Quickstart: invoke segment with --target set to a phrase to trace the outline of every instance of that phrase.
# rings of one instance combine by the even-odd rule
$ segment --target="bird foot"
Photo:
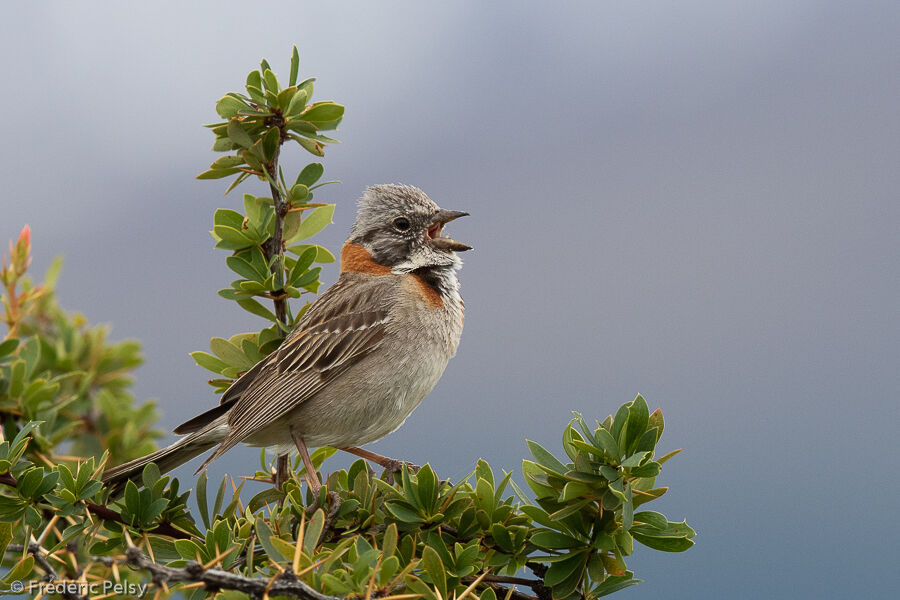
[[[326,525],[323,529],[323,533],[327,530],[329,525],[336,517],[340,509],[342,502],[338,493],[333,491],[327,491],[325,495],[326,502],[330,507],[326,512],[326,518],[325,523]],[[306,508],[307,515],[312,515],[320,508],[324,508],[320,501],[321,495],[317,494],[313,503]]]
[[[420,466],[404,461],[393,459],[391,459],[383,465],[385,468],[385,481],[391,485],[394,485],[394,473],[401,473],[402,469],[406,468],[413,473],[417,473],[421,468]]]

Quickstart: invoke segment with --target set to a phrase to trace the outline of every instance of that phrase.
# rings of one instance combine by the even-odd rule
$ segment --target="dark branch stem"
[[[278,162],[280,151],[280,142],[270,165],[266,165],[270,180],[269,185],[273,200],[275,219],[274,233],[265,244],[263,249],[268,260],[275,256],[279,257],[272,266],[272,271],[275,275],[275,282],[279,287],[274,293],[275,298],[273,299],[276,319],[287,327],[287,299],[283,291],[284,274],[283,265],[284,246],[283,242],[284,222],[290,207],[276,184],[278,176]],[[279,336],[284,337],[286,332],[279,328]]]
[[[46,558],[44,548],[35,542],[28,545],[28,551],[34,558],[36,563],[45,572],[44,582],[51,583],[57,581],[61,581],[59,575]],[[83,596],[72,592],[64,588],[61,593],[62,597],[68,600],[88,600],[87,596]],[[23,552],[25,547],[19,544],[8,544],[6,552]]]
[[[127,525],[120,514],[106,506],[88,502],[84,502],[87,510],[101,519]],[[178,539],[190,539],[194,536],[178,529],[167,523],[161,523],[155,528],[146,533],[150,533],[172,537]],[[0,475],[0,483],[8,485],[12,487],[17,487],[17,481],[10,474]]]
[[[482,583],[492,588],[499,593],[496,596],[505,598],[511,589],[505,585],[522,585],[530,587],[535,593],[535,596],[530,595],[514,590],[511,597],[520,600],[550,600],[552,597],[550,588],[545,585],[543,579],[532,579],[526,578],[495,575],[488,574],[482,578]],[[466,583],[471,583],[477,579],[474,577],[465,577],[461,580]]]
[[[542,585],[542,581],[535,579],[495,575],[487,575],[481,580],[490,583],[499,583],[525,585],[531,587],[535,585]]]
[[[128,548],[126,555],[128,564],[148,572],[157,586],[163,583],[194,582],[203,582],[208,590],[230,589],[242,592],[257,598],[262,597],[266,594],[271,597],[276,596],[285,596],[307,600],[338,600],[337,597],[322,594],[300,580],[290,571],[285,571],[273,580],[269,578],[251,578],[217,569],[205,569],[200,565],[193,563],[183,568],[175,568],[159,565],[137,548],[133,546]]]

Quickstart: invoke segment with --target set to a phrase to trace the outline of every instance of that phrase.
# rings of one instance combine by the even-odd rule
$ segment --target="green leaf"
[[[8,584],[13,582],[26,580],[34,569],[34,565],[35,559],[31,554],[19,560],[3,577],[3,582]]]
[[[626,483],[624,486],[624,492],[625,498],[623,503],[622,522],[622,529],[627,531],[631,529],[633,522],[634,509],[633,500],[633,495],[631,483]]]
[[[279,489],[271,488],[267,488],[254,496],[248,503],[248,507],[251,512],[255,512],[269,504],[273,506],[285,498],[284,492]]]
[[[659,537],[682,538],[692,539],[696,536],[696,532],[684,521],[680,522],[666,522],[665,526],[659,527],[660,523],[657,521],[652,524],[636,525],[632,527],[633,532],[646,536]],[[661,516],[659,513],[654,514]]]
[[[246,89],[252,100],[256,104],[261,108],[265,108],[267,101],[266,97],[262,89],[261,78],[259,85],[247,85]]]
[[[537,463],[546,467],[561,475],[570,469],[565,466],[551,453],[545,449],[539,444],[530,440],[525,440],[532,455],[536,459]]]
[[[262,137],[262,146],[266,161],[272,161],[276,154],[281,141],[280,132],[277,127],[273,127]]]
[[[251,298],[247,298],[243,299],[237,300],[237,304],[250,313],[274,322],[277,320],[275,314],[265,307],[259,302]]]
[[[292,133],[289,137],[298,143],[299,145],[312,154],[316,156],[324,156],[324,148],[322,143],[312,140],[293,134]]]
[[[313,95],[315,78],[308,78],[302,82],[297,84],[298,90],[306,91],[307,97],[307,102],[311,99]]]
[[[596,441],[599,448],[610,458],[617,461],[621,458],[622,453],[614,437],[605,429],[601,427],[596,430],[594,434],[595,441]]]
[[[309,194],[309,190],[307,186],[302,184],[295,184],[289,191],[291,198],[292,202],[302,203],[308,198]]]
[[[290,241],[298,241],[306,239],[318,233],[326,226],[331,223],[336,205],[330,204],[315,209],[302,220],[296,234]]]
[[[5,522],[7,523],[0,523],[0,556],[4,556],[7,548],[13,537],[12,528],[13,527],[12,523]]]
[[[290,66],[289,86],[295,86],[299,70],[299,54],[296,45],[294,45],[292,50],[292,54]]]
[[[42,468],[32,468],[28,470],[21,476],[19,478],[17,487],[20,494],[24,497],[35,497],[36,493],[41,485],[44,477],[44,472]]]
[[[310,556],[314,555],[315,549],[318,545],[325,522],[325,513],[321,508],[316,510],[312,517],[309,521],[306,526],[303,543],[303,551]]]
[[[632,530],[632,536],[636,540],[644,545],[659,551],[672,552],[682,552],[687,550],[695,544],[691,539],[680,537],[663,537],[646,535]]]
[[[667,518],[661,513],[654,511],[642,511],[634,514],[634,520],[638,527],[640,527],[641,523],[659,530],[663,530],[667,528],[668,524]]]
[[[579,453],[572,442],[576,440],[583,441],[582,437],[570,424],[564,429],[562,442],[563,444],[563,448],[570,460],[575,461]]]
[[[293,115],[286,120],[286,127],[290,130],[305,136],[316,133],[316,126],[303,120]]]
[[[633,451],[633,447],[646,431],[649,418],[649,409],[643,397],[639,393],[629,408],[629,415],[627,423],[627,437],[624,450],[628,452]]]
[[[278,93],[277,98],[277,106],[281,108],[282,111],[286,110],[290,103],[290,102],[297,92],[297,87],[290,86],[283,89]]]
[[[657,427],[649,427],[634,445],[633,450],[634,452],[649,451],[653,450],[659,438],[659,432]]]
[[[190,355],[199,366],[216,373],[221,374],[229,365],[223,361],[208,353],[200,351],[190,352]]]
[[[494,474],[489,464],[483,459],[479,459],[476,464],[475,474],[476,480],[480,478],[486,481],[492,486],[494,486]]]
[[[583,496],[592,496],[594,491],[593,486],[579,482],[570,481],[566,483],[563,489],[561,501],[568,502],[579,498]]]
[[[316,283],[318,279],[321,267],[316,267],[301,274],[296,281],[292,282],[292,285],[309,289],[309,287]]]
[[[495,507],[494,498],[494,489],[490,482],[484,479],[478,478],[476,485],[476,493],[474,498],[473,498],[477,507],[485,511],[489,517],[491,516]]]
[[[201,473],[198,479],[195,494],[196,502],[205,528],[209,529],[210,525],[208,501],[207,498],[207,488],[208,478],[205,470],[201,472]]]
[[[284,240],[288,240],[296,234],[300,225],[302,217],[302,211],[290,211],[285,215],[282,235]]]
[[[318,102],[314,104],[302,114],[302,118],[307,121],[315,124],[324,123],[328,123],[342,118],[344,113],[344,107],[331,101],[327,102]]]
[[[568,504],[561,509],[549,515],[549,518],[553,521],[561,521],[574,514],[582,511],[586,507],[593,506],[594,500],[590,498],[585,498]]]
[[[244,369],[248,369],[253,367],[254,363],[247,358],[243,351],[234,344],[229,341],[222,338],[215,337],[210,340],[210,348],[218,357],[229,365]]]
[[[318,181],[322,176],[324,172],[324,166],[320,163],[311,163],[306,165],[297,177],[295,184],[301,184],[310,187]]]
[[[649,489],[645,490],[636,485],[636,494],[633,503],[635,507],[637,507],[660,497],[668,491],[667,487]]]
[[[430,465],[426,463],[417,473],[417,493],[420,504],[425,510],[430,512],[434,505],[437,499],[438,481]]]
[[[183,559],[195,561],[202,563],[206,557],[206,552],[201,546],[192,540],[180,539],[176,539],[174,543],[175,548],[178,553]]]
[[[660,464],[664,463],[679,453],[683,451],[683,449],[679,449],[672,451],[655,460]]]
[[[308,247],[298,258],[292,268],[288,281],[291,285],[295,285],[295,283],[307,270],[310,267],[317,255],[317,250],[313,247]]]
[[[248,149],[252,147],[254,142],[249,135],[239,120],[234,118],[229,121],[227,130],[229,139],[240,146]]]
[[[574,575],[580,575],[585,566],[588,554],[583,551],[576,551],[568,554],[565,559],[553,563],[547,571],[544,578],[545,584],[554,588],[562,583],[567,579]],[[563,598],[569,594],[560,594],[554,589],[554,597]]]
[[[618,441],[620,437],[621,430],[625,427],[628,419],[629,409],[629,403],[621,405],[613,419],[610,432],[614,439]]]
[[[539,507],[530,505],[520,506],[520,510],[531,518],[536,523],[548,528],[559,528],[561,524],[551,521],[547,513]]]
[[[216,111],[222,118],[229,119],[237,115],[238,111],[250,108],[248,104],[237,98],[231,95],[226,95],[219,100],[216,105]]]
[[[644,460],[650,456],[649,450],[644,452],[639,452],[630,456],[619,465],[626,468],[631,468],[639,466]]]
[[[15,351],[18,346],[19,340],[18,338],[9,338],[0,343],[0,358],[11,354]]]
[[[269,272],[260,272],[256,267],[240,255],[226,257],[226,265],[233,271],[246,279],[256,281],[262,283],[268,276]]]
[[[605,596],[621,590],[628,587],[642,583],[642,580],[633,578],[633,574],[630,570],[623,575],[610,575],[601,583],[591,590],[591,597],[595,598]]]
[[[242,156],[234,155],[222,156],[209,166],[212,169],[232,169],[233,167],[237,167],[245,163]]]
[[[298,245],[289,246],[286,250],[300,256],[309,248],[316,248],[316,254],[314,262],[323,263],[331,263],[336,260],[334,255],[324,247],[318,245],[308,244],[296,244]]]
[[[652,461],[630,470],[630,474],[635,477],[648,478],[652,478],[657,476],[661,470],[660,463]]]
[[[537,498],[556,498],[558,495],[558,490],[548,484],[545,473],[540,466],[531,461],[523,460],[523,473],[526,483],[535,494]]]
[[[393,556],[397,548],[398,534],[398,528],[396,523],[392,523],[386,527],[382,542],[382,552],[385,557]]]
[[[298,135],[316,141],[324,143],[340,143],[339,140],[332,138],[319,134],[302,131],[297,131]],[[319,185],[326,185],[323,183]]]
[[[286,117],[290,118],[299,116],[305,110],[308,99],[307,90],[299,89],[292,97],[287,107],[284,112]]]
[[[40,358],[40,345],[39,340],[35,337],[33,337],[20,346],[18,353],[19,357],[25,361],[25,379],[31,379]]]
[[[448,598],[447,591],[447,582],[445,569],[442,561],[436,550],[429,546],[425,546],[422,556],[425,570],[434,585],[440,593],[442,598]]]
[[[270,527],[261,517],[257,517],[256,522],[256,530],[257,536],[266,553],[271,560],[277,563],[293,557],[285,557],[282,553],[272,542],[274,535]]]
[[[664,428],[664,419],[661,411],[658,407],[648,418],[648,428],[656,427],[658,429],[657,438],[657,442],[662,435]]]
[[[8,395],[13,398],[19,398],[23,394],[26,376],[26,364],[24,360],[17,360],[12,363],[10,370]]]
[[[235,248],[246,248],[255,245],[256,241],[248,236],[242,229],[221,225],[214,225],[213,234],[219,239],[234,245]]]
[[[263,83],[266,90],[277,94],[280,90],[280,86],[274,73],[266,66],[263,73]]]
[[[547,529],[545,530],[539,530],[531,536],[530,542],[540,548],[552,550],[558,549],[579,548],[585,546],[585,542],[582,541],[560,532]]]
[[[261,74],[258,70],[254,70],[249,73],[246,80],[246,85],[262,89],[262,78]]]
[[[399,522],[409,524],[419,524],[424,522],[424,519],[414,510],[404,503],[396,502],[386,502],[385,507]]]

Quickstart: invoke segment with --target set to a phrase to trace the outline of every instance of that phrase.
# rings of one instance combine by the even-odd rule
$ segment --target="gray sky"
[[[655,504],[672,519],[686,518],[699,532],[696,548],[677,556],[639,548],[628,564],[647,582],[620,595],[635,598],[894,597],[898,591],[896,427],[900,386],[900,234],[900,43],[900,6],[895,2],[764,1],[743,5],[715,2],[566,3],[564,13],[545,3],[279,3],[243,10],[230,3],[26,3],[0,25],[1,76],[7,106],[0,160],[5,175],[0,242],[31,224],[38,272],[58,253],[67,259],[60,290],[63,305],[114,326],[114,338],[140,338],[147,356],[135,389],[139,398],[158,398],[166,430],[217,402],[187,352],[207,348],[208,338],[256,328],[259,323],[214,293],[232,279],[208,234],[216,206],[239,207],[239,195],[223,198],[224,184],[192,179],[214,159],[206,123],[215,121],[214,101],[239,85],[263,55],[285,76],[292,43],[301,49],[301,73],[319,77],[316,97],[346,104],[347,115],[325,160],[326,176],[344,181],[317,196],[339,206],[321,242],[336,250],[354,218],[354,201],[369,183],[403,182],[420,186],[443,206],[473,213],[452,227],[454,236],[473,245],[461,276],[468,317],[461,347],[438,386],[403,428],[372,449],[434,466],[446,477],[463,476],[478,457],[519,473],[527,436],[560,452],[559,436],[573,409],[600,419],[639,392],[668,417],[663,449],[686,448],[662,473],[671,493]],[[258,452],[238,448],[215,466],[211,476],[252,470]]]

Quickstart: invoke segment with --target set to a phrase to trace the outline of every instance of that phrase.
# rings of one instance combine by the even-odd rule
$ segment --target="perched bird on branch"
[[[357,217],[341,253],[341,277],[311,305],[279,348],[237,379],[222,396],[220,405],[180,425],[174,432],[186,435],[170,446],[106,471],[102,479],[114,487],[140,476],[144,467],[153,461],[164,473],[215,447],[214,451],[199,468],[198,473],[239,442],[253,446],[274,446],[281,456],[296,447],[303,461],[311,486],[316,494],[321,486],[309,456],[308,447],[334,446],[394,470],[399,462],[359,448],[396,430],[434,387],[458,347],[464,320],[464,306],[456,273],[463,264],[457,254],[471,247],[443,235],[443,225],[469,213],[442,209],[418,188],[400,185],[379,185],[368,188],[360,201]]]

